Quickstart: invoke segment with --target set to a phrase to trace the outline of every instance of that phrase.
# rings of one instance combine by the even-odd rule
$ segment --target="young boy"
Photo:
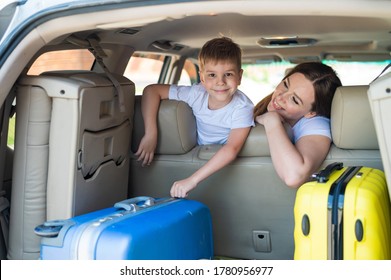
[[[224,37],[213,39],[205,43],[200,52],[199,57],[201,83],[193,86],[184,86],[156,84],[148,86],[144,89],[141,108],[145,127],[145,134],[141,141],[136,155],[143,166],[152,163],[157,142],[157,113],[161,99],[172,99],[184,101],[191,107],[195,116],[197,125],[197,140],[199,145],[214,144],[224,144],[220,150],[204,165],[189,177],[174,183],[170,191],[171,197],[186,197],[189,192],[196,187],[198,183],[230,163],[234,160],[241,149],[251,128],[254,124],[253,117],[253,104],[247,96],[237,89],[241,82],[243,70],[241,68],[241,48],[229,38]]]

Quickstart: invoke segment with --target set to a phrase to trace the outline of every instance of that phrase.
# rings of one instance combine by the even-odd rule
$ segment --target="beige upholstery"
[[[378,150],[379,148],[373,119],[367,94],[368,86],[342,86],[337,89],[332,103],[331,120],[331,126],[333,141],[336,146],[343,149],[369,149]]]
[[[196,123],[190,107],[184,102],[173,100],[162,100],[158,114],[158,142],[156,150],[156,154],[174,155],[185,154],[195,147],[197,143],[196,127]],[[270,156],[267,138],[263,125],[256,125],[250,132],[246,142],[243,147],[239,155],[240,157],[253,156]],[[136,152],[141,139],[144,134],[144,129],[141,111],[141,96],[136,97],[135,116],[134,122],[138,124],[133,131],[132,151]],[[210,145],[200,150],[200,158],[209,159],[221,145]]]
[[[127,197],[127,188],[129,163],[128,156],[130,149],[130,137],[133,126],[134,94],[134,84],[123,76],[115,76],[122,87],[126,107],[124,112],[120,111],[118,95],[114,86],[104,74],[86,73],[66,73],[52,75],[39,81],[44,84],[51,84],[51,89],[48,93],[53,99],[53,111],[51,127],[47,198],[47,220],[63,219],[111,206],[116,202]],[[65,93],[58,95],[62,89]]]
[[[294,246],[293,237],[294,220],[293,213],[296,191],[287,187],[276,174],[271,158],[265,131],[262,125],[257,125],[251,131],[237,159],[199,184],[190,194],[188,198],[198,200],[206,204],[211,209],[214,233],[214,249],[216,255],[225,257],[251,259],[293,259]],[[220,149],[221,145],[209,145],[203,146],[189,145],[190,149],[183,149],[183,139],[195,139],[194,131],[182,129],[180,134],[177,127],[195,127],[190,110],[174,110],[175,113],[165,113],[166,118],[161,118],[162,112],[167,110],[168,102],[162,102],[160,106],[159,119],[159,127],[160,139],[158,150],[151,165],[143,168],[135,157],[131,157],[129,188],[129,196],[147,195],[158,197],[168,196],[173,182],[190,176],[204,164]],[[336,161],[341,161],[346,165],[362,165],[382,169],[381,157],[379,152],[366,96],[366,87],[342,87],[337,90],[333,104],[331,125],[334,141],[322,167]],[[138,139],[133,135],[134,152],[137,148],[143,126],[140,110],[140,104],[136,102],[135,115],[135,132],[139,130]],[[259,250],[255,244],[258,237],[258,232],[269,233],[271,250]],[[189,120],[188,126],[178,120]]]
[[[265,130],[263,125],[261,125],[257,124],[256,126],[252,128],[242,149],[239,155],[240,157],[247,156],[270,156],[270,152],[269,148]]]
[[[343,162],[345,166],[350,166],[354,165],[371,167],[384,170],[381,157],[373,119],[370,109],[369,99],[367,94],[368,86],[342,86],[337,89],[332,103],[331,118],[331,128],[333,139],[333,143],[326,159],[323,164],[323,167],[332,162]]]
[[[268,141],[265,130],[264,126],[259,124],[255,124],[257,125],[251,129],[249,134],[241,150],[238,155],[239,158],[246,157],[270,157],[270,153]],[[200,146],[198,156],[204,160],[208,160],[220,149],[221,145],[208,145],[204,146]]]
[[[12,201],[10,233],[9,259],[38,259],[40,240],[34,233],[34,228],[46,220],[63,219],[111,206],[116,202],[127,198],[129,166],[129,156],[133,123],[134,97],[134,84],[123,76],[116,76],[123,90],[125,105],[125,111],[120,111],[118,94],[113,84],[105,75],[91,72],[46,73],[36,77],[31,76],[20,79],[17,91],[17,126],[12,194]]]
[[[293,217],[290,209],[293,209],[295,191],[286,187],[281,181],[275,172],[270,156],[266,135],[263,126],[257,125],[251,131],[238,159],[231,164],[200,183],[196,190],[192,191],[189,198],[198,200],[208,205],[211,210],[215,237],[215,254],[241,258],[264,258],[268,259],[293,258]],[[193,173],[204,164],[220,149],[221,145],[210,145],[200,146],[196,145],[196,130],[194,118],[190,109],[183,110],[179,109],[183,106],[188,108],[184,102],[163,100],[160,105],[158,117],[159,133],[159,142],[157,152],[151,165],[143,168],[135,156],[131,157],[129,180],[129,196],[149,195],[156,197],[169,196],[169,191],[174,181],[185,178]],[[253,246],[253,237],[256,230],[265,230],[270,232],[273,243],[273,252],[256,252]],[[140,102],[136,102],[135,115],[135,125],[132,144],[135,152],[144,130],[140,109]],[[281,233],[275,230],[281,225],[292,227],[292,231]],[[261,209],[268,209],[268,205],[279,205],[280,210],[271,213]],[[184,142],[193,143],[184,149]],[[274,221],[272,226],[265,221]]]
[[[177,155],[187,153],[197,144],[196,129],[196,123],[190,107],[184,102],[172,100],[163,100],[161,103],[158,114],[158,142],[156,150],[156,154]],[[133,131],[132,151],[136,152],[139,144],[144,133],[143,119],[141,113],[141,96],[137,96],[135,104],[135,113],[134,122],[138,124]]]
[[[34,233],[34,228],[46,220],[46,194],[49,148],[49,131],[52,107],[50,98],[42,88],[38,87],[18,85],[17,94],[15,145],[12,190],[9,240],[8,259],[38,259],[40,247],[40,240]]]

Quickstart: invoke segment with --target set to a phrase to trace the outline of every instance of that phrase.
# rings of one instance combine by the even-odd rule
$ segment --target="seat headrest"
[[[256,124],[256,126],[252,127],[248,136],[239,154],[237,155],[240,157],[263,156],[267,157],[270,156],[270,153],[268,141],[266,133],[264,126],[260,124]]]
[[[158,154],[165,154],[174,155],[185,154],[197,145],[196,123],[195,118],[190,107],[185,102],[173,100],[162,100],[158,112],[158,141],[155,153]],[[133,134],[132,151],[136,152],[139,144],[144,133],[144,128],[141,110],[141,96],[136,96]]]
[[[367,94],[369,86],[340,86],[336,91],[332,102],[331,113],[331,129],[333,141],[337,147],[345,149],[379,149],[374,123]]]

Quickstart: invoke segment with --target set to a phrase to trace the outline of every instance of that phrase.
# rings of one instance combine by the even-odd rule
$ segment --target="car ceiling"
[[[73,34],[80,38],[88,37],[93,33],[97,35],[103,43],[118,43],[131,46],[140,51],[162,51],[195,57],[196,52],[205,42],[211,38],[222,35],[231,37],[242,47],[245,60],[272,60],[276,61],[285,60],[293,62],[312,60],[333,59],[337,60],[382,61],[391,59],[390,55],[391,41],[391,17],[381,12],[381,6],[375,6],[365,14],[362,10],[342,13],[335,10],[319,14],[304,10],[296,13],[275,15],[260,11],[263,6],[259,5],[259,16],[253,11],[249,15],[249,9],[244,9],[235,13],[231,12],[211,13],[178,16],[178,13],[167,14],[162,18],[157,17],[157,21],[145,24],[137,24],[137,21],[125,21],[101,23],[96,30],[83,31]],[[54,43],[59,43],[55,39]]]
[[[36,22],[26,23],[21,33],[32,35],[31,41],[24,44],[29,48],[21,48],[13,55],[20,65],[16,66],[11,60],[3,70],[12,69],[11,78],[3,76],[4,80],[15,80],[17,71],[28,64],[22,62],[22,58],[32,61],[38,54],[46,51],[71,47],[68,39],[70,36],[82,39],[92,35],[99,37],[102,44],[111,45],[114,51],[116,45],[125,46],[131,49],[141,51],[159,51],[196,58],[199,48],[208,40],[214,37],[224,35],[232,38],[243,48],[243,62],[265,62],[286,60],[295,63],[311,60],[330,59],[348,61],[380,61],[391,60],[390,52],[391,48],[391,1],[369,0],[331,0],[327,1],[311,0],[204,1],[107,1],[112,4],[107,11],[100,5],[98,10],[93,7],[93,2],[105,2],[93,0],[84,6],[63,9],[59,12],[50,14],[47,10],[47,16],[40,16]],[[294,42],[304,43],[298,45]]]

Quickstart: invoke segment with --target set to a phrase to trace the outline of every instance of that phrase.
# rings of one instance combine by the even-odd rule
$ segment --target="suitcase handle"
[[[318,173],[314,174],[313,177],[320,183],[324,183],[328,181],[330,176],[335,170],[339,170],[343,168],[343,163],[341,162],[335,162],[331,164],[330,164],[325,168]]]
[[[74,225],[74,221],[70,220],[49,220],[51,221],[47,221],[40,225],[35,227],[34,231],[36,235],[40,236],[41,237],[46,237],[50,238],[57,237],[60,233],[60,231],[64,228],[68,228]]]
[[[138,211],[141,208],[145,208],[151,206],[155,204],[155,200],[153,197],[143,196],[138,196],[140,197],[136,197],[125,200],[115,203],[114,207],[119,209],[123,209],[127,211],[134,212]]]

